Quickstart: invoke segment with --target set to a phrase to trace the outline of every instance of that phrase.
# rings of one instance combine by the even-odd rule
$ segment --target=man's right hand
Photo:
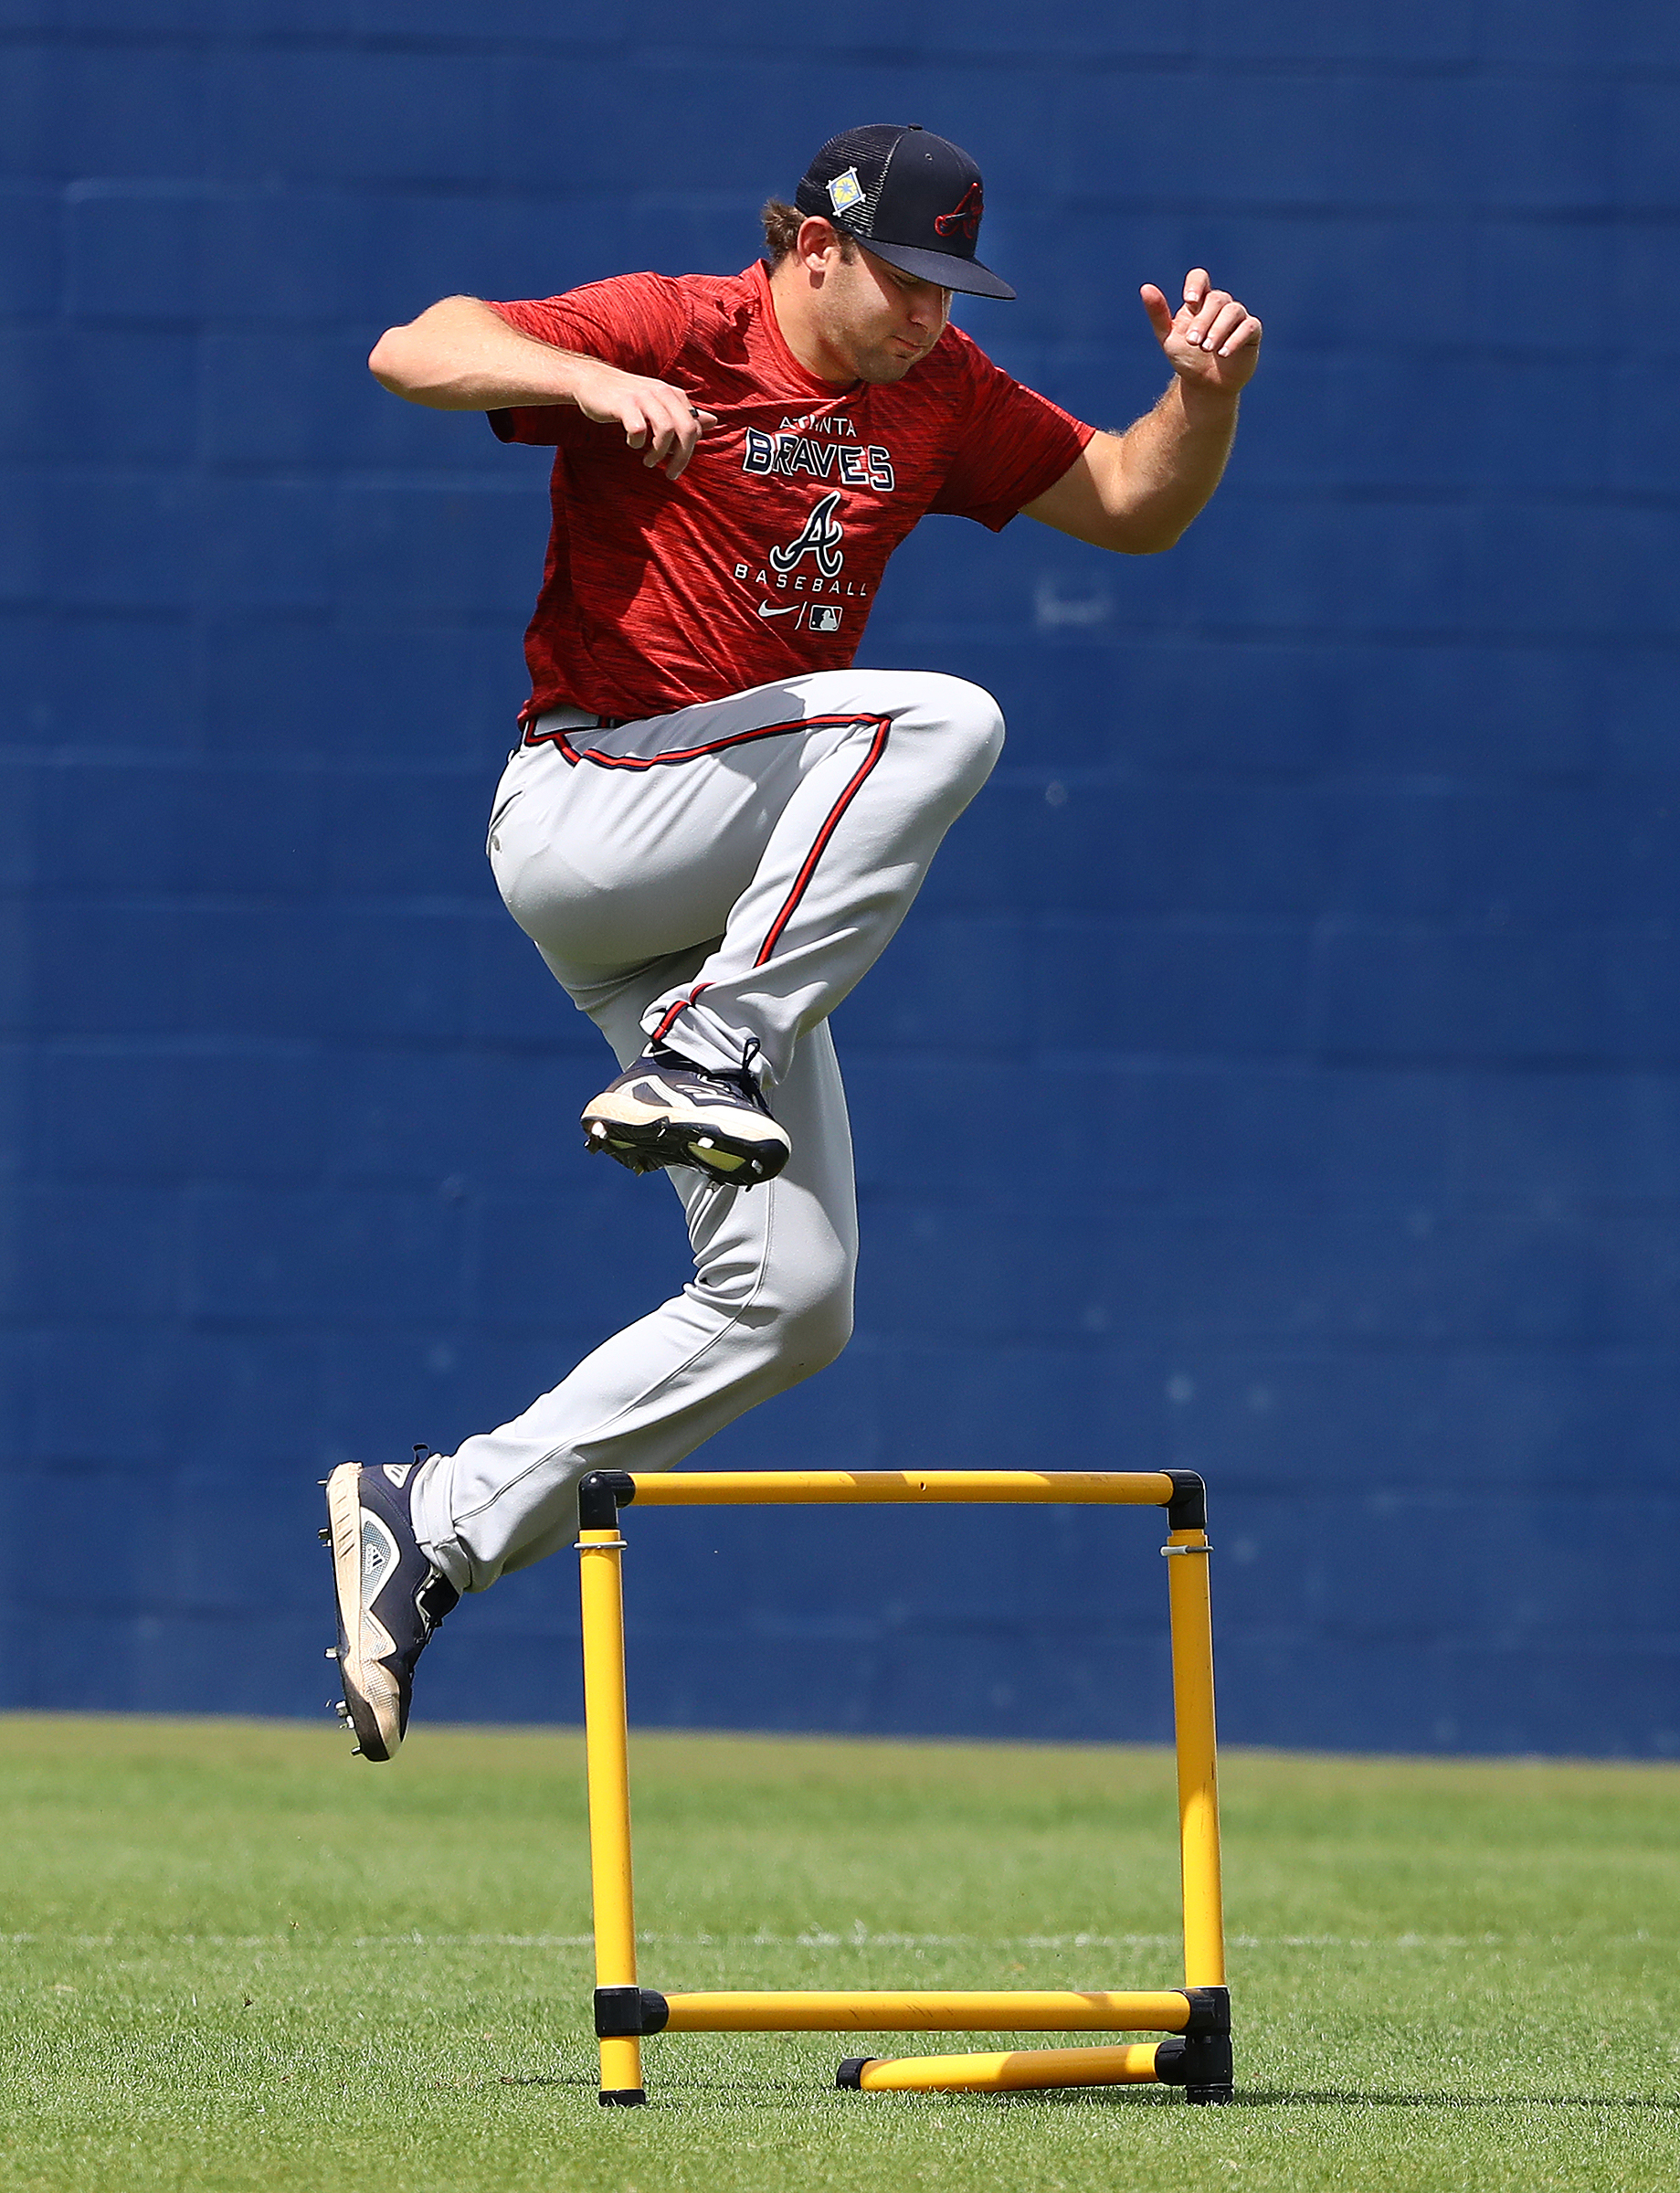
[[[634,376],[598,361],[573,354],[569,359],[575,369],[571,397],[585,417],[600,423],[620,423],[629,449],[646,451],[641,461],[648,469],[661,469],[673,482],[684,471],[704,430],[718,424],[716,415],[695,408],[685,391],[657,380]]]

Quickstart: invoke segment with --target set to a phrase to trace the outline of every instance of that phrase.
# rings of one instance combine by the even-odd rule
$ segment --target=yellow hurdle
[[[597,2001],[603,1990],[634,1989],[637,1976],[630,1828],[621,1571],[623,1540],[614,1527],[582,1531],[579,1541],[584,1659],[586,1777],[588,1791]],[[600,2037],[601,2101],[634,2104],[646,2100],[641,2082],[639,2024],[631,2032]]]
[[[1187,1986],[1224,1986],[1225,1979],[1208,1543],[1204,1531],[1173,1531],[1163,1552],[1168,1558],[1169,1608],[1179,1816],[1185,1979]]]
[[[1155,2031],[1171,2037],[1155,2043],[895,2060],[852,2058],[840,2065],[837,2083],[864,2091],[958,2091],[1154,2082],[1183,2085],[1188,2101],[1215,2103],[1231,2099],[1231,2056],[1223,1946],[1211,1641],[1204,1486],[1195,1472],[1134,1473],[1012,1471],[829,1471],[699,1473],[684,1476],[597,1471],[584,1478],[579,1498],[586,1740],[597,1972],[595,2008],[603,2104],[643,2103],[641,2039],[658,2031]],[[662,1993],[639,1986],[636,1967],[619,1514],[631,1502],[647,1507],[839,1503],[1067,1503],[1165,1507],[1179,1816],[1185,1985],[1155,1991],[954,1990]]]
[[[753,1471],[686,1475],[636,1473],[632,1478],[635,1502],[642,1507],[838,1503],[1085,1504],[1165,1506],[1174,1498],[1172,1473],[1034,1472],[1030,1471],[814,1471],[794,1472]]]
[[[988,2092],[1084,2085],[1157,2082],[1157,2044],[1131,2044],[1115,2047],[1030,2050],[995,2054],[965,2054],[897,2060],[853,2059],[841,2065],[837,2083],[867,2092]]]
[[[1011,1990],[1008,1991],[875,1991],[671,1994],[661,1998],[668,2008],[660,2030],[1055,2031],[1183,2031],[1190,2019],[1190,2001],[1183,1991],[1122,1993]]]

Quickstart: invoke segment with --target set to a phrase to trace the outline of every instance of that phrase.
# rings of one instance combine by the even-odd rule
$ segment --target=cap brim
[[[922,248],[903,246],[872,238],[853,237],[865,249],[905,272],[950,291],[1014,302],[1017,294],[1009,284],[973,260]]]

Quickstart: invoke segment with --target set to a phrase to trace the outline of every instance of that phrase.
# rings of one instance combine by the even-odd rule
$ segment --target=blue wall
[[[1109,8],[861,0],[844,21],[649,2],[636,45],[597,9],[473,0],[9,0],[0,9],[4,757],[0,763],[0,1147],[5,1205],[2,1701],[301,1712],[326,1696],[314,1480],[333,1459],[442,1445],[512,1411],[684,1268],[670,1192],[585,1161],[572,1124],[604,1057],[501,909],[481,861],[481,820],[522,689],[519,643],[544,534],[543,458],[382,397],[362,369],[371,338],[445,291],[536,295],[631,266],[733,270],[820,138],[860,119],[914,118],[967,143],[988,173],[988,249],[1022,300],[964,315],[1002,362],[1099,423],[1125,423],[1163,378],[1135,292],[1202,259],[1268,318],[1267,355],[1221,497],[1174,556],[1125,565],[1021,523],[1001,539],[934,520],[902,555],[864,652],[978,677],[1005,701],[1011,745],[891,953],[837,1023],[855,1101],[866,1235],[860,1339],[838,1368],[716,1444],[717,1462],[1194,1465],[1213,1487],[1224,1728],[1260,1743],[1662,1754],[1679,1749],[1680,1107],[1675,527],[1680,477],[1680,14],[1660,0],[1120,0]],[[632,1519],[637,1711],[700,1722],[1127,1737],[1163,1732],[1160,1566],[1148,1518]],[[575,1715],[573,1573],[562,1558],[462,1610],[426,1664],[424,1711],[498,1718]],[[996,1119],[1024,1111],[1050,1129],[1005,1164]]]

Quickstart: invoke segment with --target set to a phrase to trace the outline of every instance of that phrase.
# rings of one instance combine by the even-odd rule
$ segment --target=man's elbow
[[[1143,523],[1133,517],[1114,526],[1101,545],[1112,552],[1135,556],[1153,556],[1164,553],[1177,546],[1188,528],[1188,522],[1168,525],[1159,522]]]
[[[405,341],[410,331],[405,326],[386,330],[368,355],[368,369],[385,390],[401,397],[411,397],[417,386],[412,370],[414,362],[410,347]]]
[[[470,355],[483,337],[482,321],[489,321],[492,329],[499,325],[477,299],[454,296],[434,304],[412,322],[387,328],[368,355],[369,371],[386,390],[410,401],[439,408],[471,408],[462,398],[463,358]]]
[[[1098,528],[1085,536],[1108,552],[1135,556],[1159,555],[1174,547],[1187,530],[1195,513],[1185,514],[1162,499],[1130,495],[1122,482],[1106,498]]]

